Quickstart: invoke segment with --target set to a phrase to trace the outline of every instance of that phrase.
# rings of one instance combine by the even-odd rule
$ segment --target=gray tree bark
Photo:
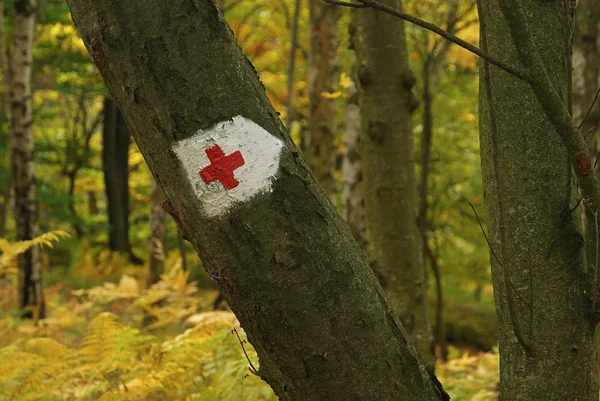
[[[405,400],[426,401],[447,399],[437,382],[424,367],[350,232],[316,183],[267,98],[254,70],[243,54],[212,0],[143,0],[117,2],[110,0],[70,0],[69,4],[75,22],[91,55],[121,110],[156,179],[170,202],[164,205],[173,215],[201,258],[207,271],[223,294],[243,326],[260,359],[259,374],[274,390],[281,400]],[[241,115],[266,131],[272,141],[281,141],[279,164],[271,182],[271,188],[247,200],[235,203],[221,215],[211,217],[206,208],[211,205],[197,196],[188,172],[173,148],[192,136],[209,140],[205,131]],[[256,138],[248,136],[248,144]]]
[[[480,67],[480,136],[484,197],[488,219],[493,281],[499,327],[501,396],[502,400],[521,401],[598,400],[598,373],[594,333],[596,324],[591,318],[583,258],[583,241],[578,217],[572,210],[577,201],[570,156],[564,145],[571,140],[568,122],[562,120],[564,107],[570,103],[572,16],[573,1],[565,0],[550,2],[528,1],[499,3],[480,0],[481,46],[488,54],[499,55],[513,65],[525,66],[532,86],[483,61]],[[585,160],[589,157],[583,152],[580,157]],[[585,175],[584,169],[579,167],[579,174]]]
[[[368,252],[374,261],[373,268],[400,319],[423,358],[431,363],[434,359],[434,346],[426,299],[426,282],[421,247],[421,237],[417,224],[418,202],[411,114],[416,106],[411,91],[415,81],[408,67],[408,57],[403,22],[393,17],[371,9],[354,11],[354,28],[351,33],[353,45],[357,59],[358,102],[361,114],[361,159],[364,181]],[[385,0],[384,4],[400,10],[402,4],[397,0]]]
[[[38,236],[38,214],[36,196],[36,182],[34,164],[34,150],[31,79],[33,42],[35,25],[35,3],[29,0],[18,0],[14,2],[15,12],[14,32],[10,62],[9,92],[10,102],[10,126],[12,141],[11,151],[12,181],[14,196],[15,217],[17,240],[29,240]],[[45,317],[45,308],[42,283],[41,246],[34,246],[19,257],[19,303],[21,308],[28,308],[27,316]]]

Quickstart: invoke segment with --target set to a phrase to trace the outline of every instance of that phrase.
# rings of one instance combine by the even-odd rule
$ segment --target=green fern
[[[232,332],[231,314],[226,320],[221,320],[223,313],[205,312],[206,317],[198,320],[203,322],[172,339],[160,343],[156,337],[142,333],[136,329],[119,323],[116,315],[103,312],[91,321],[79,347],[69,348],[49,338],[35,338],[24,341],[18,341],[8,347],[0,348],[0,400],[39,401],[65,400],[70,401],[147,401],[235,400],[243,401],[276,399],[269,387],[256,376],[248,374],[248,362],[242,351],[239,340]],[[249,345],[244,345],[256,365],[256,354]]]

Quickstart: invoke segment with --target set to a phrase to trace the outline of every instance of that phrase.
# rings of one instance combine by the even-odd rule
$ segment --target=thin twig
[[[409,22],[433,32],[455,44],[475,54],[516,77],[527,82],[531,81],[523,68],[516,67],[496,58],[477,47],[463,40],[434,24],[430,23],[388,6],[380,3],[374,0],[359,0],[363,7],[356,3],[350,3],[334,0],[322,0],[330,4],[356,8],[371,8],[376,9]]]
[[[579,198],[575,206],[570,210],[569,215],[571,214],[578,208],[582,201],[582,198]]]
[[[502,269],[505,270],[499,258],[496,254],[487,236],[483,227],[480,219],[476,210],[471,202],[469,202],[469,206],[470,205],[475,215],[483,235],[485,239],[492,254]],[[530,304],[519,292],[510,279],[507,278],[506,281],[517,296],[528,308],[532,308]]]
[[[352,3],[343,1],[329,0],[323,0],[328,4],[341,6],[353,8],[367,8],[370,7],[363,4]]]
[[[260,377],[260,374],[259,374],[257,369],[255,368],[246,351],[244,345],[246,341],[241,339],[241,338],[236,328],[233,328],[231,332],[235,333],[239,341],[244,354],[249,364],[249,369],[251,373],[255,375]]]
[[[470,201],[469,204],[471,207],[475,215],[483,235],[485,239],[492,254],[497,261],[499,265],[503,268],[502,264],[491,245],[491,244],[483,227],[477,212],[472,203]]]
[[[589,116],[597,100],[600,95],[600,86],[597,91],[593,101],[588,109],[586,114],[579,125],[578,124],[578,129],[581,129],[586,120]]]

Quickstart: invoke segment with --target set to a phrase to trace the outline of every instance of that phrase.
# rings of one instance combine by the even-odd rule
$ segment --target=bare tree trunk
[[[426,299],[426,283],[422,252],[421,237],[417,224],[418,203],[415,171],[411,114],[415,107],[414,98],[411,91],[415,81],[408,67],[408,55],[404,33],[404,24],[393,17],[371,9],[354,11],[354,25],[352,40],[357,59],[357,77],[361,118],[361,162],[363,167],[367,230],[369,255],[374,261],[372,266],[394,308],[423,358],[432,364],[434,358],[434,346]],[[386,5],[399,9],[402,5],[396,0],[385,0]]]
[[[568,111],[571,100],[572,9],[574,2],[567,0],[548,2],[507,0],[492,2],[478,1],[481,30],[480,34],[482,49],[489,54],[500,55],[513,65],[527,66],[532,86],[483,61],[480,65],[480,133],[483,187],[488,221],[492,274],[497,313],[500,353],[500,387],[502,400],[515,401],[598,401],[598,371],[595,340],[596,322],[590,312],[582,236],[578,217],[574,210],[576,195],[571,158],[561,138],[568,134],[557,122],[557,116],[562,119]],[[550,112],[549,105],[555,101],[561,103]]]
[[[315,181],[265,95],[262,85],[211,0],[188,1],[136,0],[117,2],[110,0],[70,0],[73,19],[110,90],[124,114],[143,155],[169,202],[164,204],[201,257],[203,264],[241,323],[260,358],[259,374],[282,401],[360,400],[365,401],[396,400],[429,401],[448,399],[433,376],[426,370],[346,225]]]
[[[35,4],[28,0],[18,0],[14,2],[15,10],[14,36],[10,61],[10,87],[9,91],[11,107],[11,123],[12,149],[11,153],[12,175],[12,182],[14,190],[15,219],[16,223],[17,240],[29,240],[35,238],[38,234],[38,215],[36,197],[36,181],[34,169],[34,152],[31,79],[32,54],[35,23]],[[21,308],[31,308],[27,315],[43,318],[45,314],[45,309],[42,282],[42,271],[40,247],[36,246],[19,256],[19,303]]]
[[[129,239],[129,189],[128,185],[129,169],[128,162],[130,138],[126,124],[116,104],[111,98],[107,97],[104,103],[103,152],[103,165],[110,231],[109,232],[109,248],[114,251],[131,255],[131,249]]]
[[[298,44],[298,26],[301,4],[301,0],[296,0],[294,14],[291,29],[291,46],[288,67],[288,95],[286,103],[286,109],[287,113],[286,118],[286,126],[289,130],[295,118],[294,102],[295,82],[295,76],[296,56]]]
[[[151,192],[151,212],[150,216],[151,234],[151,246],[150,269],[147,285],[152,285],[160,280],[160,275],[163,271],[165,255],[166,255],[165,242],[166,231],[165,226],[165,217],[166,215],[160,204],[163,198],[162,191],[154,179],[152,179]]]
[[[363,184],[363,174],[360,156],[360,109],[355,88],[346,105],[344,119],[345,123],[344,136],[344,151],[342,165],[342,195],[344,218],[358,244],[363,251],[367,250],[366,228],[365,217],[365,204]]]
[[[99,214],[100,212],[98,207],[98,203],[96,195],[96,192],[92,191],[88,191],[87,193],[88,201],[88,212],[91,216],[95,216]]]
[[[188,271],[187,258],[184,239],[181,234],[178,233],[178,245],[180,253],[180,256],[182,260],[182,268],[184,271]]]
[[[308,79],[310,142],[309,162],[312,170],[320,185],[333,202],[336,191],[335,173],[337,152],[335,145],[335,109],[333,100],[322,97],[324,93],[336,92],[339,76],[337,61],[338,35],[338,21],[341,15],[340,8],[326,3],[321,0],[310,0],[310,46]]]
[[[0,110],[0,129],[4,126],[4,121],[8,121],[9,125],[7,131],[3,131],[4,136],[6,133],[7,154],[11,155],[10,114],[10,107],[7,107],[7,101],[9,89],[9,68],[7,56],[7,50],[4,45],[6,40],[4,25],[4,13],[5,7],[4,0],[0,0],[0,68],[2,76],[3,91]],[[4,167],[6,172],[6,184],[2,191],[3,202],[0,206],[0,238],[4,238],[6,234],[6,228],[11,201],[12,194],[11,171],[12,166],[9,157]]]

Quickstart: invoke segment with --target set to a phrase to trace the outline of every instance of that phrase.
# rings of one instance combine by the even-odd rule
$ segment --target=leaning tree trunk
[[[336,92],[339,76],[337,61],[338,35],[338,21],[341,15],[341,11],[339,7],[328,4],[321,0],[310,0],[310,46],[308,80],[309,103],[310,151],[308,157],[313,172],[318,182],[332,202],[336,192],[336,185],[335,174],[337,153],[335,143],[335,118],[336,114],[334,100],[327,98],[322,94]]]
[[[15,12],[14,36],[10,64],[10,81],[9,85],[10,107],[10,127],[12,139],[11,159],[17,241],[29,240],[38,236],[38,221],[36,197],[36,183],[34,167],[34,152],[31,76],[32,56],[35,22],[35,3],[27,0],[18,0],[14,2]],[[45,315],[42,281],[41,251],[39,246],[35,246],[19,257],[19,303],[21,308],[30,308],[28,315],[36,315],[41,318]]]
[[[598,401],[598,375],[594,337],[595,325],[591,318],[584,288],[583,244],[577,213],[573,211],[576,201],[576,192],[568,153],[557,132],[540,105],[547,106],[548,96],[539,96],[544,89],[538,81],[533,87],[484,61],[480,67],[480,133],[483,186],[488,222],[493,281],[498,321],[500,352],[500,386],[502,400],[515,401],[561,401],[565,400]],[[553,93],[560,95],[565,106],[570,104],[571,47],[572,27],[571,0],[549,2],[520,1],[525,13],[521,13],[515,1],[502,4],[480,0],[479,5],[482,49],[493,55],[500,55],[514,66],[527,59],[526,67],[535,72],[530,79],[539,79],[542,65],[554,87]],[[528,46],[528,29],[541,59]],[[510,14],[509,27],[503,13]],[[527,24],[518,19],[528,16]]]
[[[200,256],[205,267],[239,319],[260,358],[259,375],[269,383],[281,400],[437,400],[446,399],[435,379],[426,370],[349,231],[313,178],[266,96],[263,87],[212,0],[131,0],[123,3],[110,0],[70,0],[73,18],[102,76],[123,113],[134,136],[155,177],[169,201],[163,205],[172,214]]]
[[[374,259],[373,268],[408,333],[423,357],[429,361],[433,361],[434,347],[431,328],[427,311],[425,274],[421,248],[421,239],[416,220],[418,205],[414,158],[411,112],[415,109],[411,90],[415,81],[408,67],[408,59],[403,22],[376,10],[366,9],[354,11],[354,27],[351,34],[357,61],[357,80],[359,88],[359,104],[361,112],[361,161],[363,169],[367,232],[369,254]],[[386,5],[399,9],[401,5],[398,0],[386,0]]]
[[[129,228],[129,200],[128,173],[129,133],[124,119],[113,99],[106,97],[104,103],[103,148],[103,166],[109,223],[109,246],[110,250],[130,255]]]

